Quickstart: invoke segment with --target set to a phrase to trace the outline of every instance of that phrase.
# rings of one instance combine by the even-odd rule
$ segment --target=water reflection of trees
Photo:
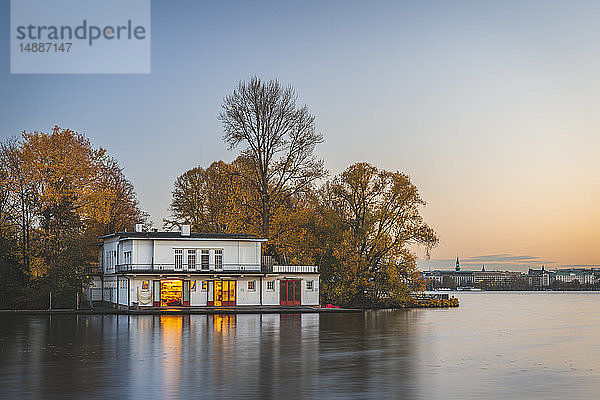
[[[34,398],[68,393],[77,398],[112,396],[153,398],[178,397],[276,398],[371,397],[415,397],[415,326],[419,313],[381,311],[355,314],[275,314],[253,315],[84,316],[25,318],[10,324],[0,324],[0,332],[6,340],[1,343],[0,364],[14,366],[2,379],[4,393],[23,393],[24,388]],[[15,384],[5,384],[11,375]]]

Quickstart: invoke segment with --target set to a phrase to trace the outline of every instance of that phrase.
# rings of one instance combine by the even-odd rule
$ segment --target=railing
[[[273,273],[318,273],[318,266],[305,266],[285,265],[273,265]]]
[[[275,257],[264,255],[261,258],[261,268],[263,272],[268,273],[273,272],[274,258]]]
[[[236,264],[225,264],[219,265],[211,264],[203,268],[201,265],[191,266],[185,264],[181,265],[169,264],[122,264],[116,265],[113,271],[118,272],[206,272],[208,273],[219,272],[242,271],[257,272],[261,271],[261,264]],[[108,273],[112,272],[110,268]]]

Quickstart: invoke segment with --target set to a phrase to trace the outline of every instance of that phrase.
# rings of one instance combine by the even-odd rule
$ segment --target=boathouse
[[[192,233],[188,225],[183,225],[180,232],[144,232],[138,224],[135,231],[109,234],[100,238],[98,257],[99,274],[93,277],[90,286],[85,289],[88,299],[122,308],[137,307],[218,307],[245,306],[301,306],[319,304],[319,274],[316,266],[274,265],[271,257],[262,256],[262,244],[267,240],[248,234]]]

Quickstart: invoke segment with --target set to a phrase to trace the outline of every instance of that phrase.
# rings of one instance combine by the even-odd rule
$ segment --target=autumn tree
[[[230,164],[222,161],[213,162],[207,169],[199,166],[189,170],[178,177],[174,184],[170,209],[171,217],[163,222],[166,229],[182,226],[180,224],[190,224],[193,231],[200,232],[243,233],[262,235],[261,217],[256,211],[260,202],[253,190],[247,186],[248,182],[243,176],[249,160],[239,157]],[[312,231],[310,225],[314,215],[306,195],[298,194],[287,198],[270,219],[271,237],[269,241],[271,252],[282,262],[297,264],[314,263]]]
[[[249,82],[240,82],[236,89],[224,99],[219,117],[224,129],[224,141],[228,144],[230,149],[241,147],[241,155],[248,163],[245,173],[241,175],[257,200],[256,204],[248,203],[260,217],[260,230],[262,237],[272,238],[271,225],[274,217],[282,206],[293,196],[308,190],[313,182],[326,174],[322,163],[314,154],[315,146],[323,141],[323,136],[315,130],[315,118],[309,111],[307,106],[297,106],[297,94],[291,86],[285,87],[275,80],[265,82],[254,76]]]
[[[335,242],[329,247],[330,263],[322,268],[323,277],[322,288],[329,300],[344,304],[369,305],[401,301],[410,291],[421,288],[423,283],[416,267],[415,257],[409,250],[408,245],[423,245],[428,248],[437,244],[438,240],[434,231],[425,223],[419,209],[425,205],[416,188],[405,174],[381,170],[367,163],[358,163],[351,166],[321,189],[321,200],[323,204],[323,214],[328,215],[331,233],[326,236]]]
[[[164,224],[165,228],[178,227],[182,224],[190,224],[193,231],[200,232],[239,233],[248,233],[261,234],[257,224],[258,219],[249,203],[253,202],[251,195],[245,186],[246,181],[240,177],[243,172],[242,161],[238,160],[230,164],[220,161],[213,162],[207,169],[199,166],[189,170],[178,177],[174,184],[170,209],[171,218],[165,219]]]
[[[56,126],[49,132],[22,132],[19,138],[4,142],[0,148],[0,178],[2,185],[0,212],[1,232],[12,250],[10,260],[0,257],[0,262],[10,262],[18,271],[24,299],[20,306],[38,306],[46,301],[48,291],[52,289],[59,306],[62,298],[65,305],[73,306],[76,291],[81,288],[86,268],[93,266],[96,261],[96,244],[97,236],[113,230],[130,230],[135,222],[143,222],[145,215],[140,209],[133,188],[114,159],[110,158],[102,148],[95,148],[84,135]],[[0,273],[4,274],[8,271],[5,267]]]

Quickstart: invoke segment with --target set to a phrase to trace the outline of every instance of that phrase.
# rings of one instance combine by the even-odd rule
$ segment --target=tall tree
[[[224,99],[219,117],[224,129],[224,139],[230,149],[243,146],[242,155],[248,162],[248,167],[243,175],[247,182],[247,186],[256,194],[257,204],[248,203],[260,217],[261,235],[266,238],[270,238],[272,220],[277,211],[290,197],[309,189],[312,183],[326,174],[323,164],[314,154],[315,146],[323,141],[323,136],[315,130],[315,118],[309,111],[307,106],[297,106],[297,94],[291,86],[284,87],[276,80],[265,82],[254,76],[249,82],[240,82],[235,91]]]

